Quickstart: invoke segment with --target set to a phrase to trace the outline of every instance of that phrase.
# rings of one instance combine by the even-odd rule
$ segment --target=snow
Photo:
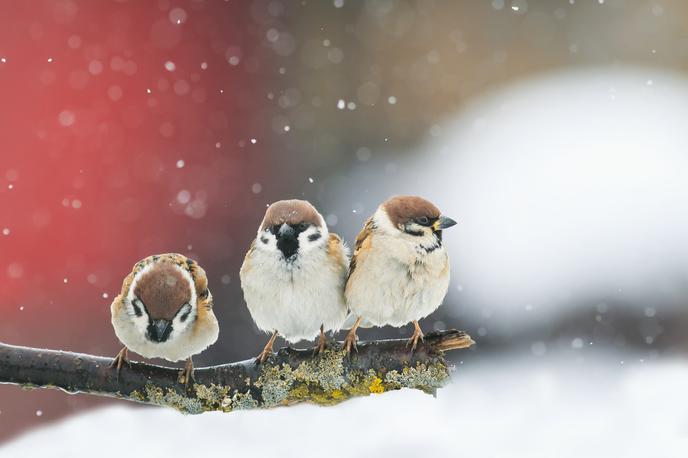
[[[168,409],[135,409],[124,403],[77,416],[29,433],[0,448],[2,458],[33,456],[68,457],[89,456],[97,449],[100,458],[116,457],[135,451],[137,456],[184,456],[215,455],[221,450],[239,456],[278,456],[282,458],[320,455],[326,449],[328,457],[387,456],[457,456],[550,458],[555,457],[651,457],[656,458],[688,456],[688,390],[688,365],[685,360],[641,361],[631,354],[606,354],[584,359],[577,353],[562,352],[545,358],[514,354],[464,362],[453,375],[453,383],[439,392],[436,399],[413,389],[351,400],[335,407],[303,405],[264,411],[240,411],[229,414],[209,413],[198,416],[184,416]],[[121,443],[112,438],[127,438]]]

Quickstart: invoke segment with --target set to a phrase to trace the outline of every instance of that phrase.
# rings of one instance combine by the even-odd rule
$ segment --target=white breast
[[[127,315],[126,309],[123,307],[113,313],[112,322],[116,334],[120,341],[129,349],[147,358],[161,358],[171,361],[180,361],[196,354],[200,353],[217,340],[219,332],[219,327],[213,312],[209,311],[209,316],[201,322],[196,322],[192,328],[180,334],[176,334],[174,329],[170,335],[167,341],[158,343],[148,340]]]
[[[249,311],[259,329],[268,332],[278,331],[280,335],[290,342],[313,339],[319,334],[320,326],[324,325],[325,330],[339,330],[346,316],[346,307],[343,296],[343,292],[347,273],[346,263],[337,263],[328,255],[326,245],[301,255],[291,264],[286,263],[279,252],[256,249],[246,258],[240,272],[241,284]]]
[[[397,327],[405,325],[412,321],[426,317],[440,306],[447,292],[449,283],[449,270],[448,255],[443,245],[427,253],[419,244],[417,240],[390,236],[376,233],[372,237],[370,250],[367,256],[359,261],[345,292],[347,304],[353,315],[363,317],[362,326],[380,326],[389,325]]]

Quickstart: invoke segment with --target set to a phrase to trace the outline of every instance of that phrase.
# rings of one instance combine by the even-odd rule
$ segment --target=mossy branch
[[[358,351],[348,356],[341,350],[341,344],[332,345],[323,354],[313,355],[313,351],[283,348],[263,364],[257,364],[253,360],[195,369],[195,382],[187,389],[177,381],[178,369],[135,362],[123,367],[120,374],[111,366],[113,359],[69,352],[14,346],[0,343],[0,383],[18,384],[30,388],[57,388],[70,393],[85,393],[173,407],[184,413],[196,414],[206,411],[230,411],[239,409],[262,408],[305,402],[327,405],[335,404],[350,398],[404,388],[419,389],[432,394],[449,379],[449,371],[443,352],[470,347],[474,343],[468,335],[460,331],[450,330],[429,333],[412,353],[404,340],[383,340],[358,343]]]

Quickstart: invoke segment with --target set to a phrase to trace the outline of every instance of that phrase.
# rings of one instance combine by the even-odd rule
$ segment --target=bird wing
[[[197,295],[197,303],[199,309],[204,308],[208,310],[211,310],[213,306],[213,299],[208,287],[208,283],[206,274],[203,268],[194,260],[189,258],[185,258],[185,266],[190,273],[194,282]]]
[[[328,253],[334,257],[337,267],[342,269],[344,272],[348,272],[348,250],[340,236],[334,233],[330,233],[328,240]]]
[[[356,237],[355,244],[354,253],[351,259],[349,267],[349,278],[350,280],[356,268],[357,264],[361,262],[367,255],[368,249],[370,246],[372,235],[375,228],[372,217],[366,221],[363,228]]]

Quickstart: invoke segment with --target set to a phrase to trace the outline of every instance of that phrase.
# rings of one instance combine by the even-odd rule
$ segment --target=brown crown
[[[159,319],[172,320],[182,306],[191,300],[191,290],[188,281],[174,264],[166,262],[158,262],[147,272],[142,275],[137,281],[134,293],[144,304],[148,312],[150,318],[154,320]]]
[[[423,198],[415,196],[393,196],[381,205],[384,209],[393,225],[397,227],[422,216],[426,216],[430,219],[437,218],[441,215],[440,211],[435,205]]]
[[[271,226],[278,225],[285,223],[292,225],[298,224],[302,222],[311,224],[319,227],[321,224],[321,218],[318,212],[308,201],[294,199],[292,200],[284,200],[276,202],[270,205],[267,210],[261,226],[261,231]]]

